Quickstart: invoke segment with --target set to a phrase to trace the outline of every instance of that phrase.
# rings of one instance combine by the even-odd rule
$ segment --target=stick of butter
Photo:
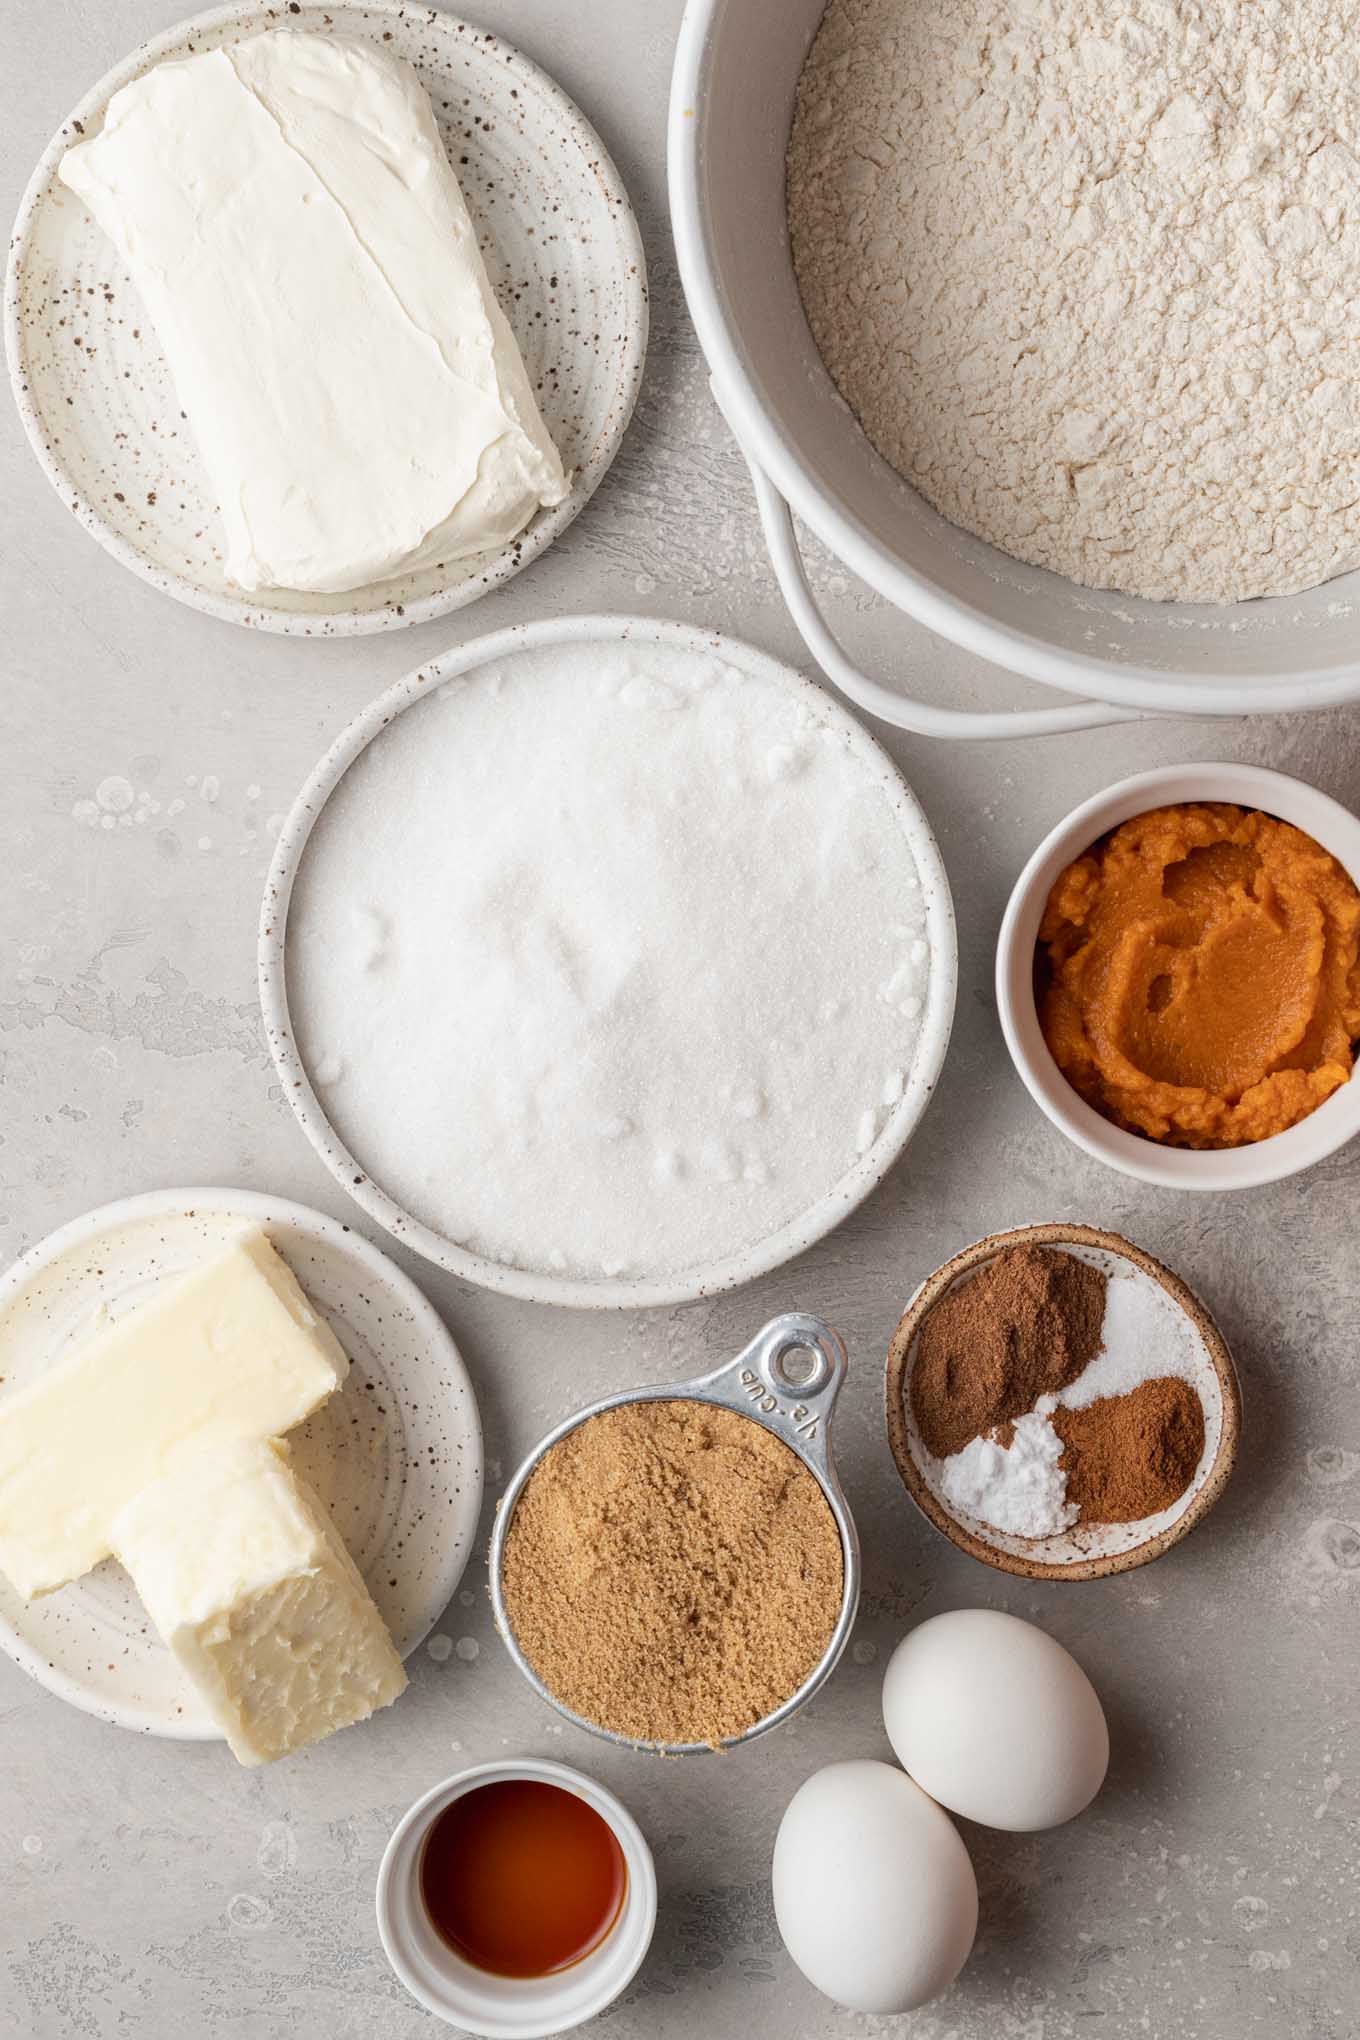
[[[334,1335],[312,1310],[291,1271],[258,1228],[251,1228],[205,1265],[166,1282],[143,1304],[85,1341],[40,1379],[0,1400],[0,1569],[26,1598],[59,1587],[110,1556],[112,1520],[135,1495],[159,1478],[175,1448],[196,1437],[263,1440],[299,1424],[344,1382],[349,1362]]]
[[[163,1476],[128,1503],[113,1522],[113,1543],[163,1640],[206,1703],[240,1763],[253,1766],[276,1759],[360,1720],[397,1698],[408,1682],[387,1630],[353,1561],[321,1504],[288,1468],[286,1448],[273,1441],[198,1441],[176,1452]]]
[[[416,72],[376,43],[279,29],[156,67],[113,95],[101,131],[66,152],[59,173],[113,241],[147,307],[216,495],[227,536],[226,576],[243,589],[352,590],[420,565],[462,559],[509,543],[540,505],[561,502],[569,484],[542,420],[514,336],[494,297],[471,220]]]

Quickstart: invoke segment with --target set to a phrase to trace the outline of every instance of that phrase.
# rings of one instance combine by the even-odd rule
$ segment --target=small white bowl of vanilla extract
[[[413,1997],[436,2016],[486,2040],[534,2040],[575,2027],[604,2010],[630,1983],[648,1950],[657,1916],[656,1880],[651,1852],[636,1822],[614,1795],[583,1774],[557,1763],[528,1759],[477,1766],[442,1782],[412,1805],[392,1835],[379,1869],[376,1899],[379,1934],[392,1969]]]

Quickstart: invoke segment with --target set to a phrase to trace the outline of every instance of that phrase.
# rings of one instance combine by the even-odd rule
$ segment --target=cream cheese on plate
[[[153,322],[214,489],[226,532],[226,574],[238,587],[340,593],[425,565],[469,557],[507,545],[541,506],[561,502],[569,487],[508,324],[495,299],[469,215],[416,72],[375,44],[279,29],[155,68],[114,95],[101,130],[66,153],[59,172],[117,246]]]

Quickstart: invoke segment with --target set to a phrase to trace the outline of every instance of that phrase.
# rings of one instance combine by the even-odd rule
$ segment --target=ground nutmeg
[[[1031,1410],[1041,1395],[1055,1393],[1073,1382],[1100,1350],[1108,1278],[1097,1267],[1054,1248],[1026,1244],[1005,1248],[986,1262],[978,1272],[956,1283],[929,1312],[918,1336],[910,1384],[912,1408],[922,1441],[935,1457],[944,1458]]]

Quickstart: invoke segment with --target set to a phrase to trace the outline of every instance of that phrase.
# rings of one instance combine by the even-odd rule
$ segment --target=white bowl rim
[[[626,1989],[646,1957],[653,1935],[659,1906],[653,1854],[637,1822],[615,1794],[586,1774],[553,1760],[528,1758],[487,1761],[449,1776],[419,1797],[408,1809],[392,1832],[381,1860],[376,1883],[375,1904],[379,1936],[387,1960],[406,1990],[427,2010],[474,2033],[493,2035],[495,2040],[532,2040],[568,2029],[598,2015]],[[450,1998],[443,2002],[433,1995],[410,1963],[397,1926],[393,1886],[400,1855],[414,1828],[428,1826],[439,1811],[467,1793],[491,1782],[537,1780],[574,1792],[606,1820],[624,1853],[630,1892],[636,1891],[642,1911],[634,1932],[639,1944],[635,1957],[600,1993],[598,2000],[566,2022],[539,2014],[518,2018],[509,2012],[493,2025],[467,2025],[468,2014],[452,2001],[456,1986],[450,1978]],[[612,1931],[586,1961],[607,1948]]]
[[[1001,668],[1046,686],[1147,712],[1227,716],[1298,711],[1349,703],[1360,697],[1360,658],[1341,669],[1298,666],[1278,677],[1212,682],[1197,680],[1192,662],[1176,673],[1160,666],[1113,662],[1060,647],[1038,636],[995,622],[972,603],[946,592],[887,548],[845,504],[825,491],[797,446],[773,422],[724,296],[717,288],[711,229],[703,196],[700,119],[714,18],[723,0],[687,0],[675,53],[668,118],[668,186],[678,270],[702,351],[744,451],[756,461],[794,511],[838,559],[886,600],[946,639]],[[1224,614],[1207,605],[1193,605],[1207,615]]]
[[[227,0],[158,32],[110,69],[81,99],[47,143],[24,190],[11,233],[4,286],[4,345],[12,389],[27,440],[46,477],[82,526],[115,560],[153,588],[217,619],[272,634],[319,638],[377,634],[419,624],[467,607],[520,572],[551,545],[590,502],[617,454],[635,409],[645,363],[650,318],[645,252],[636,215],[614,161],[592,124],[556,81],[506,37],[494,37],[502,52],[578,132],[603,186],[619,196],[610,212],[612,229],[626,242],[632,299],[627,309],[628,348],[619,381],[623,394],[596,457],[573,474],[567,495],[557,505],[539,509],[520,534],[501,550],[487,554],[481,573],[408,601],[383,603],[371,609],[289,610],[272,606],[268,588],[254,595],[220,595],[184,574],[158,566],[111,526],[66,472],[47,443],[36,401],[27,386],[19,285],[31,227],[57,163],[70,144],[71,131],[100,117],[112,94],[192,38],[239,20],[246,34],[283,23],[263,9],[258,24],[248,22],[249,0]],[[411,18],[404,0],[331,0],[333,12]],[[480,35],[480,26],[459,15],[426,8],[439,28],[455,34],[460,24]],[[380,582],[352,592],[357,598],[385,585]]]
[[[1190,1192],[1222,1192],[1260,1187],[1297,1174],[1333,1154],[1360,1131],[1360,1064],[1348,1082],[1295,1127],[1232,1150],[1191,1150],[1165,1146],[1115,1126],[1082,1099],[1059,1070],[1043,1041],[1033,997],[1033,960],[1040,918],[1052,884],[1064,867],[1110,829],[1152,808],[1180,803],[1222,801],[1273,814],[1303,830],[1329,851],[1360,886],[1360,818],[1331,796],[1290,775],[1256,765],[1206,761],[1163,766],[1124,778],[1080,803],[1043,838],[1021,871],[1008,902],[997,943],[995,984],[998,1012],[1010,1056],[1029,1093],[1051,1122],[1085,1153],[1128,1176],[1159,1186]]]
[[[399,680],[348,725],[332,743],[299,793],[280,832],[264,893],[259,930],[258,975],[266,1037],[285,1096],[315,1151],[352,1200],[388,1233],[432,1262],[478,1285],[522,1300],[578,1308],[614,1309],[671,1306],[732,1288],[781,1266],[831,1231],[894,1167],[919,1123],[943,1067],[952,1026],[957,985],[957,937],[949,881],[935,836],[915,794],[881,745],[831,694],[795,669],[735,637],[689,624],[625,614],[597,614],[543,619],[508,627],[452,648]],[[349,766],[393,717],[449,679],[514,652],[543,646],[631,638],[721,657],[753,675],[770,678],[811,702],[818,716],[843,733],[878,776],[896,809],[920,876],[931,956],[926,1008],[903,1095],[871,1148],[818,1203],[764,1239],[706,1266],[648,1279],[586,1281],[503,1265],[458,1245],[417,1220],[370,1180],[365,1169],[334,1132],[310,1081],[295,1040],[288,1008],[285,953],[289,901],[306,843],[322,806]]]

